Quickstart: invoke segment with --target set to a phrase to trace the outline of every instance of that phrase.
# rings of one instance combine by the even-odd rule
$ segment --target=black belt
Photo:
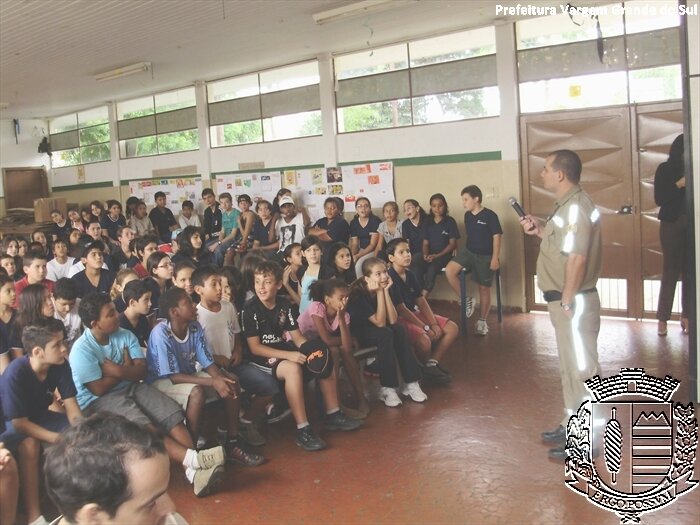
[[[542,293],[546,302],[561,301],[562,297],[562,292],[555,290],[550,290]],[[595,293],[598,291],[596,287],[578,291],[575,295]]]

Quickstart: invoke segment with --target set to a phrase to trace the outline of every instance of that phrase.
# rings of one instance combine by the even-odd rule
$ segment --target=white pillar
[[[318,63],[320,79],[319,83],[320,101],[322,118],[323,140],[323,145],[319,160],[327,166],[336,166],[338,162],[337,133],[335,103],[335,81],[332,56],[329,54],[318,55]]]

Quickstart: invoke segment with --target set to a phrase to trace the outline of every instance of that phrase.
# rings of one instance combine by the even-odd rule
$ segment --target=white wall
[[[48,132],[48,125],[46,121],[30,119],[20,119],[20,132],[18,136],[19,144],[16,143],[13,120],[0,120],[0,168],[19,167],[34,167],[45,166],[48,170],[49,160],[48,155],[36,153],[44,132]],[[0,177],[0,197],[4,197],[4,191]]]

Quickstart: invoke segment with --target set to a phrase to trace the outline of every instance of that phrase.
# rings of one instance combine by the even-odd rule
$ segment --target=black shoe
[[[324,422],[326,430],[334,430],[349,431],[354,430],[362,426],[362,420],[352,419],[347,416],[340,410],[330,415],[327,415]]]
[[[542,432],[541,435],[543,441],[549,443],[564,443],[566,439],[566,429],[560,425],[555,430]]]
[[[229,463],[236,463],[245,466],[255,467],[261,465],[265,462],[265,458],[263,456],[248,450],[240,441],[226,443],[226,456]]]
[[[309,425],[308,425],[303,428],[297,430],[296,440],[296,444],[308,451],[317,451],[326,448],[326,444],[320,437],[316,436]]]
[[[276,403],[275,404],[269,405],[266,411],[266,419],[268,423],[273,424],[277,423],[283,420],[291,415],[291,410],[288,405],[280,405]]]
[[[451,382],[451,377],[443,370],[439,366],[435,365],[430,365],[423,367],[423,380],[429,384],[434,385],[442,385],[447,384]]]

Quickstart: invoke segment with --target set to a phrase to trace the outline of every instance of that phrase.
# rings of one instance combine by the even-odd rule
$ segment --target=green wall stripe
[[[481,152],[461,154],[430,156],[401,158],[393,159],[382,159],[358,161],[344,162],[340,163],[341,166],[367,163],[388,162],[393,162],[395,167],[428,165],[471,162],[494,161],[498,161],[502,160],[501,151],[488,151],[486,152]]]
[[[214,172],[211,173],[211,178],[215,179],[217,175],[224,175],[239,174],[254,173],[281,172],[289,170],[299,170],[321,168],[325,166],[322,164],[311,164],[313,165],[290,166],[286,167],[266,168],[243,170],[238,170],[240,171],[233,170]]]
[[[200,177],[201,179],[201,174],[191,174],[187,175],[178,175],[158,177],[141,178],[137,179],[121,180],[120,183],[121,186],[128,186],[132,182],[137,182],[153,180],[168,180],[172,179],[193,178]]]
[[[56,192],[60,192],[80,190],[96,188],[105,187],[112,187],[114,182],[108,181],[103,182],[87,183],[71,185],[59,186],[55,186],[50,189],[52,193]]]

